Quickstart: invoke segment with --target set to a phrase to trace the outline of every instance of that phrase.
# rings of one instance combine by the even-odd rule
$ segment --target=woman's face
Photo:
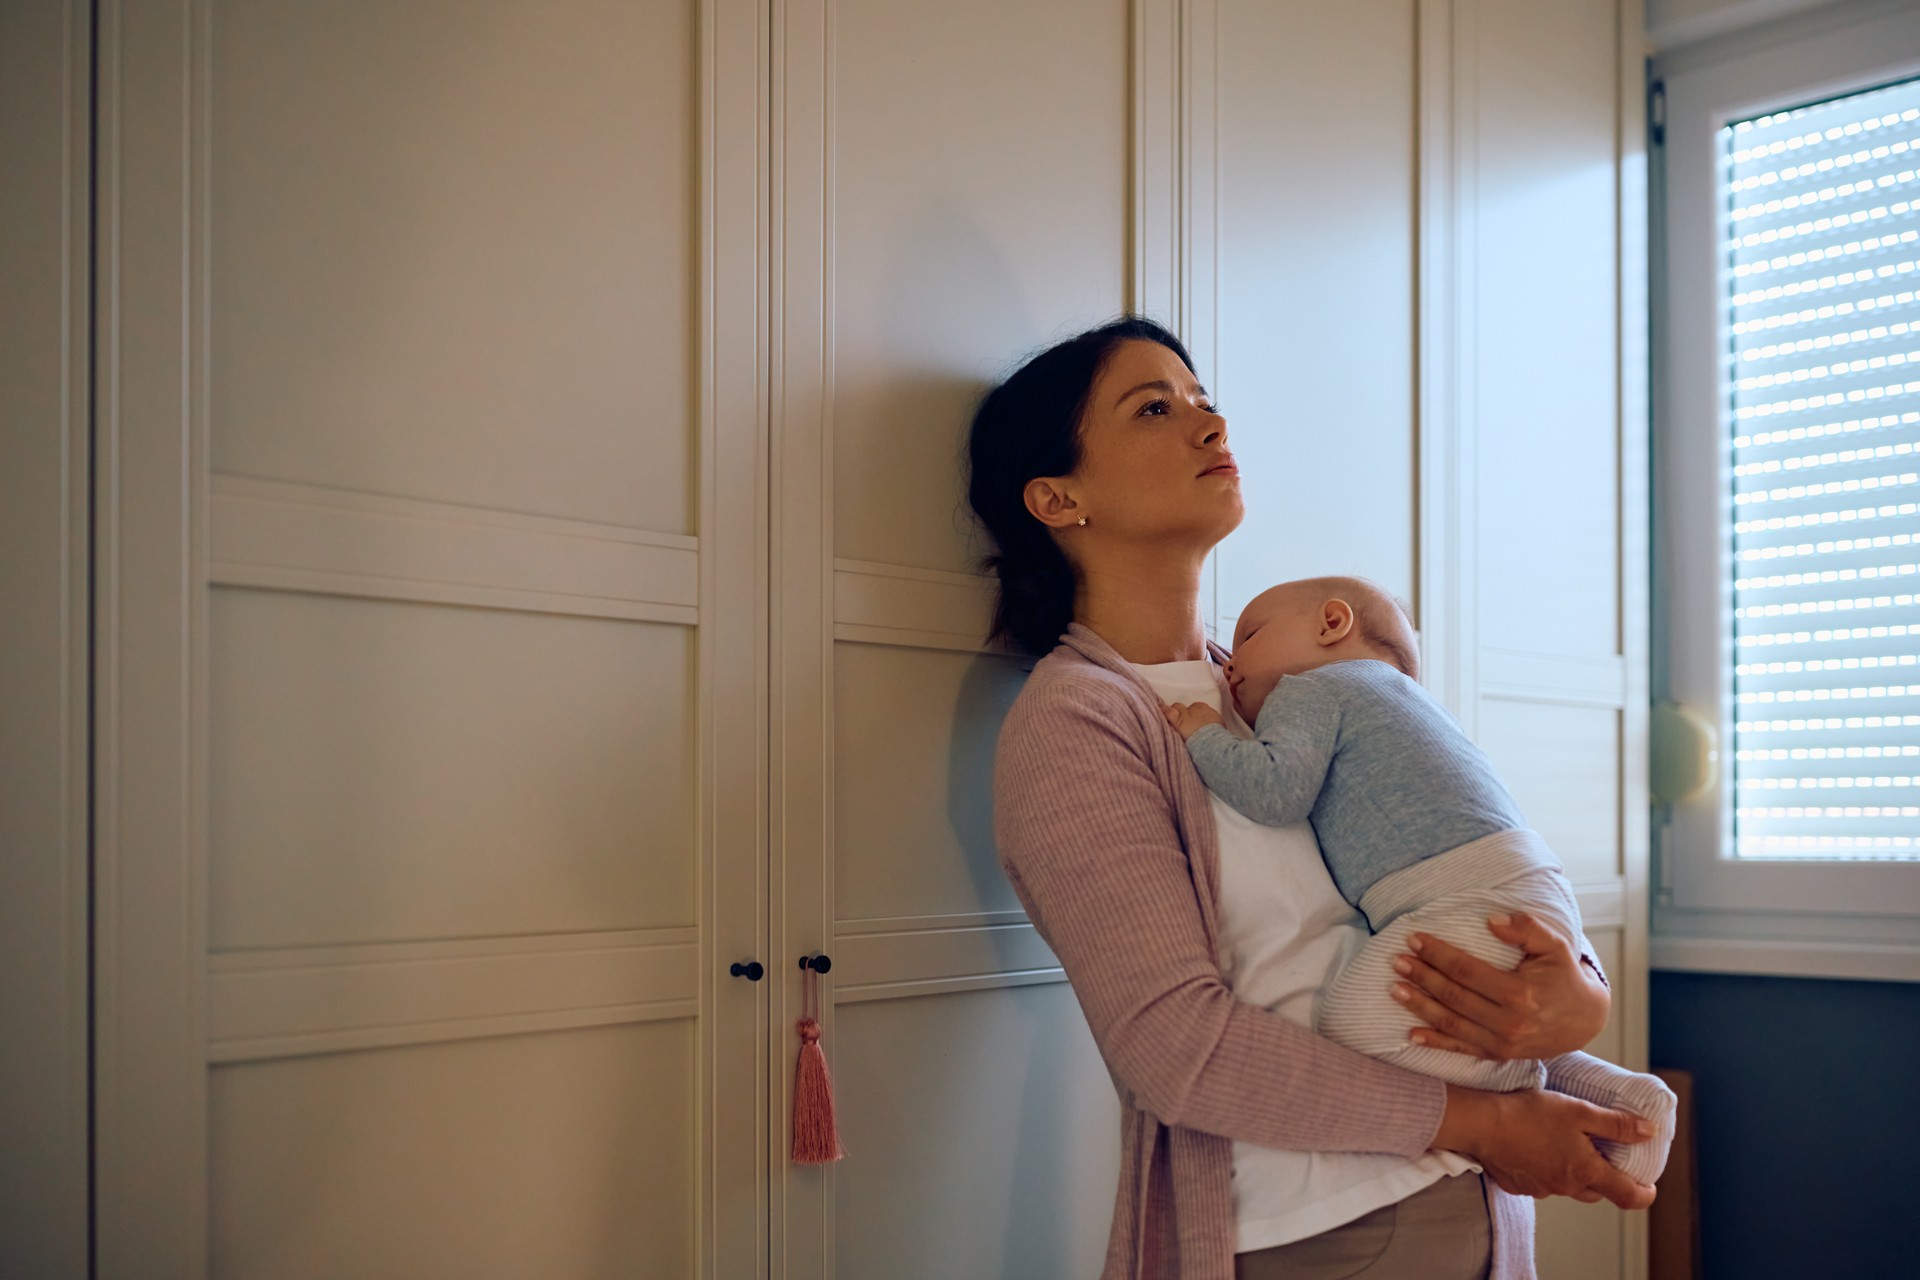
[[[1149,340],[1130,339],[1115,347],[1092,387],[1081,426],[1081,464],[1069,481],[1080,513],[1088,518],[1085,534],[1104,543],[1186,544],[1208,549],[1239,525],[1244,513],[1238,472],[1227,446],[1227,424],[1198,380],[1171,349]]]

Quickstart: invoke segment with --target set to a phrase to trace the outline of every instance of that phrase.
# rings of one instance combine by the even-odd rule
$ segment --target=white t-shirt
[[[1312,1026],[1315,996],[1369,935],[1363,916],[1338,894],[1308,822],[1273,828],[1255,823],[1210,793],[1219,846],[1220,886],[1219,919],[1225,982],[1239,1000],[1264,1007],[1299,1025]],[[1413,1159],[1387,1154],[1294,1151],[1234,1142],[1233,1179],[1238,1252],[1268,1248],[1308,1238],[1400,1200],[1444,1177],[1478,1167],[1456,1155],[1431,1152]],[[1225,697],[1220,671],[1209,659],[1133,666],[1165,702],[1205,703],[1222,712],[1230,732],[1249,738],[1252,733]]]

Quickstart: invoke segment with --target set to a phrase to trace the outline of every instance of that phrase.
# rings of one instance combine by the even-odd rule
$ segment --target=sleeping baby
[[[1174,704],[1166,709],[1209,789],[1253,821],[1281,826],[1309,818],[1339,891],[1365,915],[1374,934],[1325,989],[1315,1011],[1316,1030],[1348,1048],[1458,1084],[1501,1092],[1542,1086],[1645,1117],[1656,1126],[1653,1139],[1633,1145],[1601,1144],[1609,1160],[1640,1183],[1652,1184],[1663,1169],[1673,1133],[1674,1096],[1661,1081],[1582,1054],[1499,1062],[1414,1043],[1408,1033],[1421,1022],[1392,999],[1393,963],[1415,930],[1436,936],[1504,970],[1516,967],[1522,952],[1489,934],[1485,922],[1491,914],[1525,912],[1578,947],[1584,934],[1572,888],[1555,854],[1527,824],[1488,760],[1440,703],[1418,684],[1414,632],[1402,609],[1378,587],[1357,578],[1322,578],[1281,584],[1256,597],[1240,616],[1226,674],[1236,706],[1256,731],[1250,740],[1229,733],[1217,711],[1203,704]]]

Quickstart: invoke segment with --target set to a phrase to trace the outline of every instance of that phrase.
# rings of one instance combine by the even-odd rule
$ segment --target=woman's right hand
[[[1562,1194],[1589,1203],[1605,1199],[1624,1209],[1644,1209],[1655,1200],[1655,1188],[1634,1182],[1606,1160],[1590,1140],[1599,1137],[1630,1144],[1649,1138],[1652,1128],[1640,1117],[1599,1107],[1569,1096],[1539,1089],[1499,1094],[1448,1085],[1446,1110],[1432,1146],[1458,1152],[1477,1161],[1502,1190],[1538,1198]]]

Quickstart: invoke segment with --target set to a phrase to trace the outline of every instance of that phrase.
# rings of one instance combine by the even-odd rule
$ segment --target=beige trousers
[[[1491,1264],[1490,1215],[1482,1176],[1470,1173],[1445,1178],[1406,1198],[1316,1236],[1271,1248],[1236,1255],[1235,1280],[1412,1280],[1486,1280]]]

